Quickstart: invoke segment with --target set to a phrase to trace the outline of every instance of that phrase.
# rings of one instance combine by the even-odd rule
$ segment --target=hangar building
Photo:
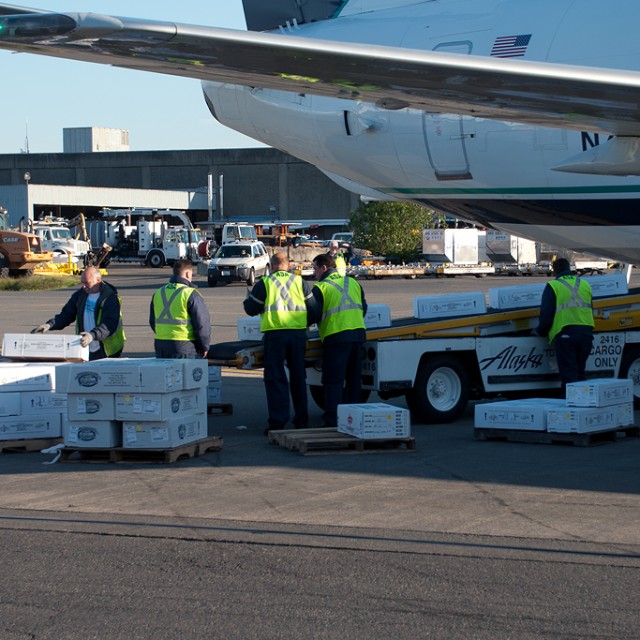
[[[52,215],[70,218],[82,212],[89,218],[102,208],[139,208],[180,209],[188,212],[195,223],[209,220],[277,220],[321,222],[346,220],[359,203],[358,196],[340,187],[312,165],[272,148],[189,150],[165,151],[34,154],[0,155],[0,203],[11,213],[11,223],[17,225],[21,219]],[[209,212],[208,186],[211,181],[214,188]]]

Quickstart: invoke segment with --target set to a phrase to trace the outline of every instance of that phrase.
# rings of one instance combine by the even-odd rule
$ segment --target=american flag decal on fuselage
[[[527,47],[531,38],[531,34],[526,35],[506,36],[497,37],[493,45],[490,55],[494,57],[501,57],[505,58],[510,57],[521,57],[525,55]]]

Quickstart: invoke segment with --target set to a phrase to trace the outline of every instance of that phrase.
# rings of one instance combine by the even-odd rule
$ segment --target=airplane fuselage
[[[557,129],[409,109],[383,109],[366,102],[203,82],[203,89],[216,118],[223,124],[316,165],[345,187],[372,197],[415,201],[464,219],[572,250],[612,256],[629,263],[640,261],[640,178],[569,173],[552,170],[570,158],[608,140],[605,134]],[[630,2],[617,2],[615,8],[595,0],[539,0],[534,3],[467,0],[441,0],[339,18],[289,29],[293,35],[492,57],[508,57],[605,68],[640,69],[640,48],[635,20],[629,18]],[[345,83],[345,96],[349,96],[349,85]]]

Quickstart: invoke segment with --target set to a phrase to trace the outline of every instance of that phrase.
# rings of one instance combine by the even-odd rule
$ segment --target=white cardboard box
[[[391,315],[390,306],[387,304],[368,304],[367,313],[364,318],[365,325],[367,329],[382,328],[391,326]]]
[[[547,418],[547,429],[549,432],[572,433],[585,433],[613,429],[618,426],[619,413],[616,406],[611,406],[602,408],[582,407],[569,407],[549,410]]]
[[[539,307],[541,302],[543,291],[547,282],[527,285],[498,287],[496,288],[489,288],[488,293],[489,307],[502,310],[533,307]]]
[[[97,421],[116,420],[114,395],[110,393],[69,393],[68,397],[67,414],[70,421]]]
[[[237,322],[238,339],[243,340],[258,341],[262,339],[262,333],[260,329],[260,316],[239,318]]]
[[[627,402],[633,401],[633,380],[626,378],[622,379],[614,378],[599,378],[580,382],[570,383],[566,384],[566,398],[568,406],[585,407],[605,407]]]
[[[60,368],[62,369],[72,365],[65,364],[58,367],[54,364],[26,363],[0,363],[0,392],[25,391],[47,391],[55,389],[56,370]]]
[[[414,297],[413,302],[414,317],[421,319],[435,319],[480,314],[486,312],[486,302],[484,293],[480,292],[469,292],[465,293],[460,293]]]
[[[184,389],[184,363],[180,360],[159,360],[154,358],[140,359],[117,358],[100,360],[87,363],[69,364],[62,368],[56,369],[56,390],[72,393],[90,391],[94,393],[160,392],[169,392]]]
[[[10,393],[0,393],[0,417],[13,416],[17,416],[21,415],[21,394],[17,392]]]
[[[383,403],[368,403],[366,404],[346,404],[338,405],[338,431],[362,439],[374,439],[381,438],[388,439],[410,437],[410,415],[408,410]]]
[[[0,441],[25,439],[46,438],[57,438],[61,436],[61,415],[57,413],[48,414],[23,416],[12,416],[0,418]]]
[[[207,437],[207,414],[196,414],[167,421],[155,422],[133,421],[127,421],[123,423],[123,444],[124,448],[143,449],[164,449],[178,447]]]
[[[616,274],[610,274],[590,276],[584,276],[584,279],[588,281],[591,286],[593,298],[604,297],[618,295],[624,295],[628,293],[628,284],[624,275],[620,273]]]
[[[80,336],[55,333],[37,334],[4,334],[2,353],[4,357],[31,360],[51,361],[62,360],[89,361],[89,348],[80,346]]]
[[[122,423],[115,421],[69,421],[63,421],[63,434],[64,444],[69,446],[81,448],[110,448],[122,446]]]
[[[561,399],[535,398],[527,399],[476,404],[474,411],[474,427],[479,428],[485,428],[542,431],[547,431],[547,414],[550,409],[558,409],[566,406],[566,402]]]
[[[21,398],[21,415],[27,415],[37,414],[41,412],[67,414],[67,394],[53,391],[43,391],[41,392],[23,392],[20,394]]]
[[[201,388],[162,394],[115,394],[115,418],[124,421],[163,421],[199,413],[207,413],[207,388]]]

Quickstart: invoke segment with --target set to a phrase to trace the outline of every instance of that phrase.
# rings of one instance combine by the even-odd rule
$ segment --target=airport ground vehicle
[[[43,250],[50,251],[55,255],[76,258],[82,262],[91,249],[89,242],[82,238],[78,238],[74,237],[71,231],[72,222],[62,218],[46,218],[43,220],[33,221],[29,223],[29,230],[33,233],[37,234],[41,239]]]
[[[43,251],[40,237],[34,234],[9,229],[8,212],[0,205],[0,278],[5,278],[11,276],[24,276],[32,275],[33,271],[37,266],[51,261],[53,257],[52,253]]]
[[[99,247],[105,243],[111,246],[110,260],[124,262],[141,262],[149,267],[158,268],[172,264],[175,260],[186,257],[196,262],[201,259],[197,252],[200,239],[198,230],[194,228],[185,212],[174,210],[132,209],[102,209],[102,221],[91,221],[87,224],[93,247]],[[181,224],[172,224],[175,219]]]
[[[363,364],[363,401],[368,392],[375,391],[384,399],[405,396],[415,421],[425,423],[445,423],[455,421],[465,410],[469,400],[496,397],[531,397],[557,394],[561,386],[554,351],[545,338],[530,335],[538,320],[538,306],[511,310],[490,310],[482,314],[430,320],[407,319],[394,322],[392,327],[367,330]],[[595,334],[593,348],[587,366],[587,375],[594,377],[627,377],[633,380],[635,404],[640,406],[640,295],[625,294],[594,299]],[[311,394],[317,404],[322,405],[323,397],[321,382],[321,344],[317,336],[310,336],[307,346],[307,376]],[[261,367],[261,346],[256,343],[238,352],[236,358],[237,366],[245,368]]]
[[[270,273],[270,258],[265,246],[261,241],[256,240],[252,241],[238,241],[221,245],[209,263],[207,274],[208,286],[213,287],[219,284],[241,281],[252,287],[257,278]]]

